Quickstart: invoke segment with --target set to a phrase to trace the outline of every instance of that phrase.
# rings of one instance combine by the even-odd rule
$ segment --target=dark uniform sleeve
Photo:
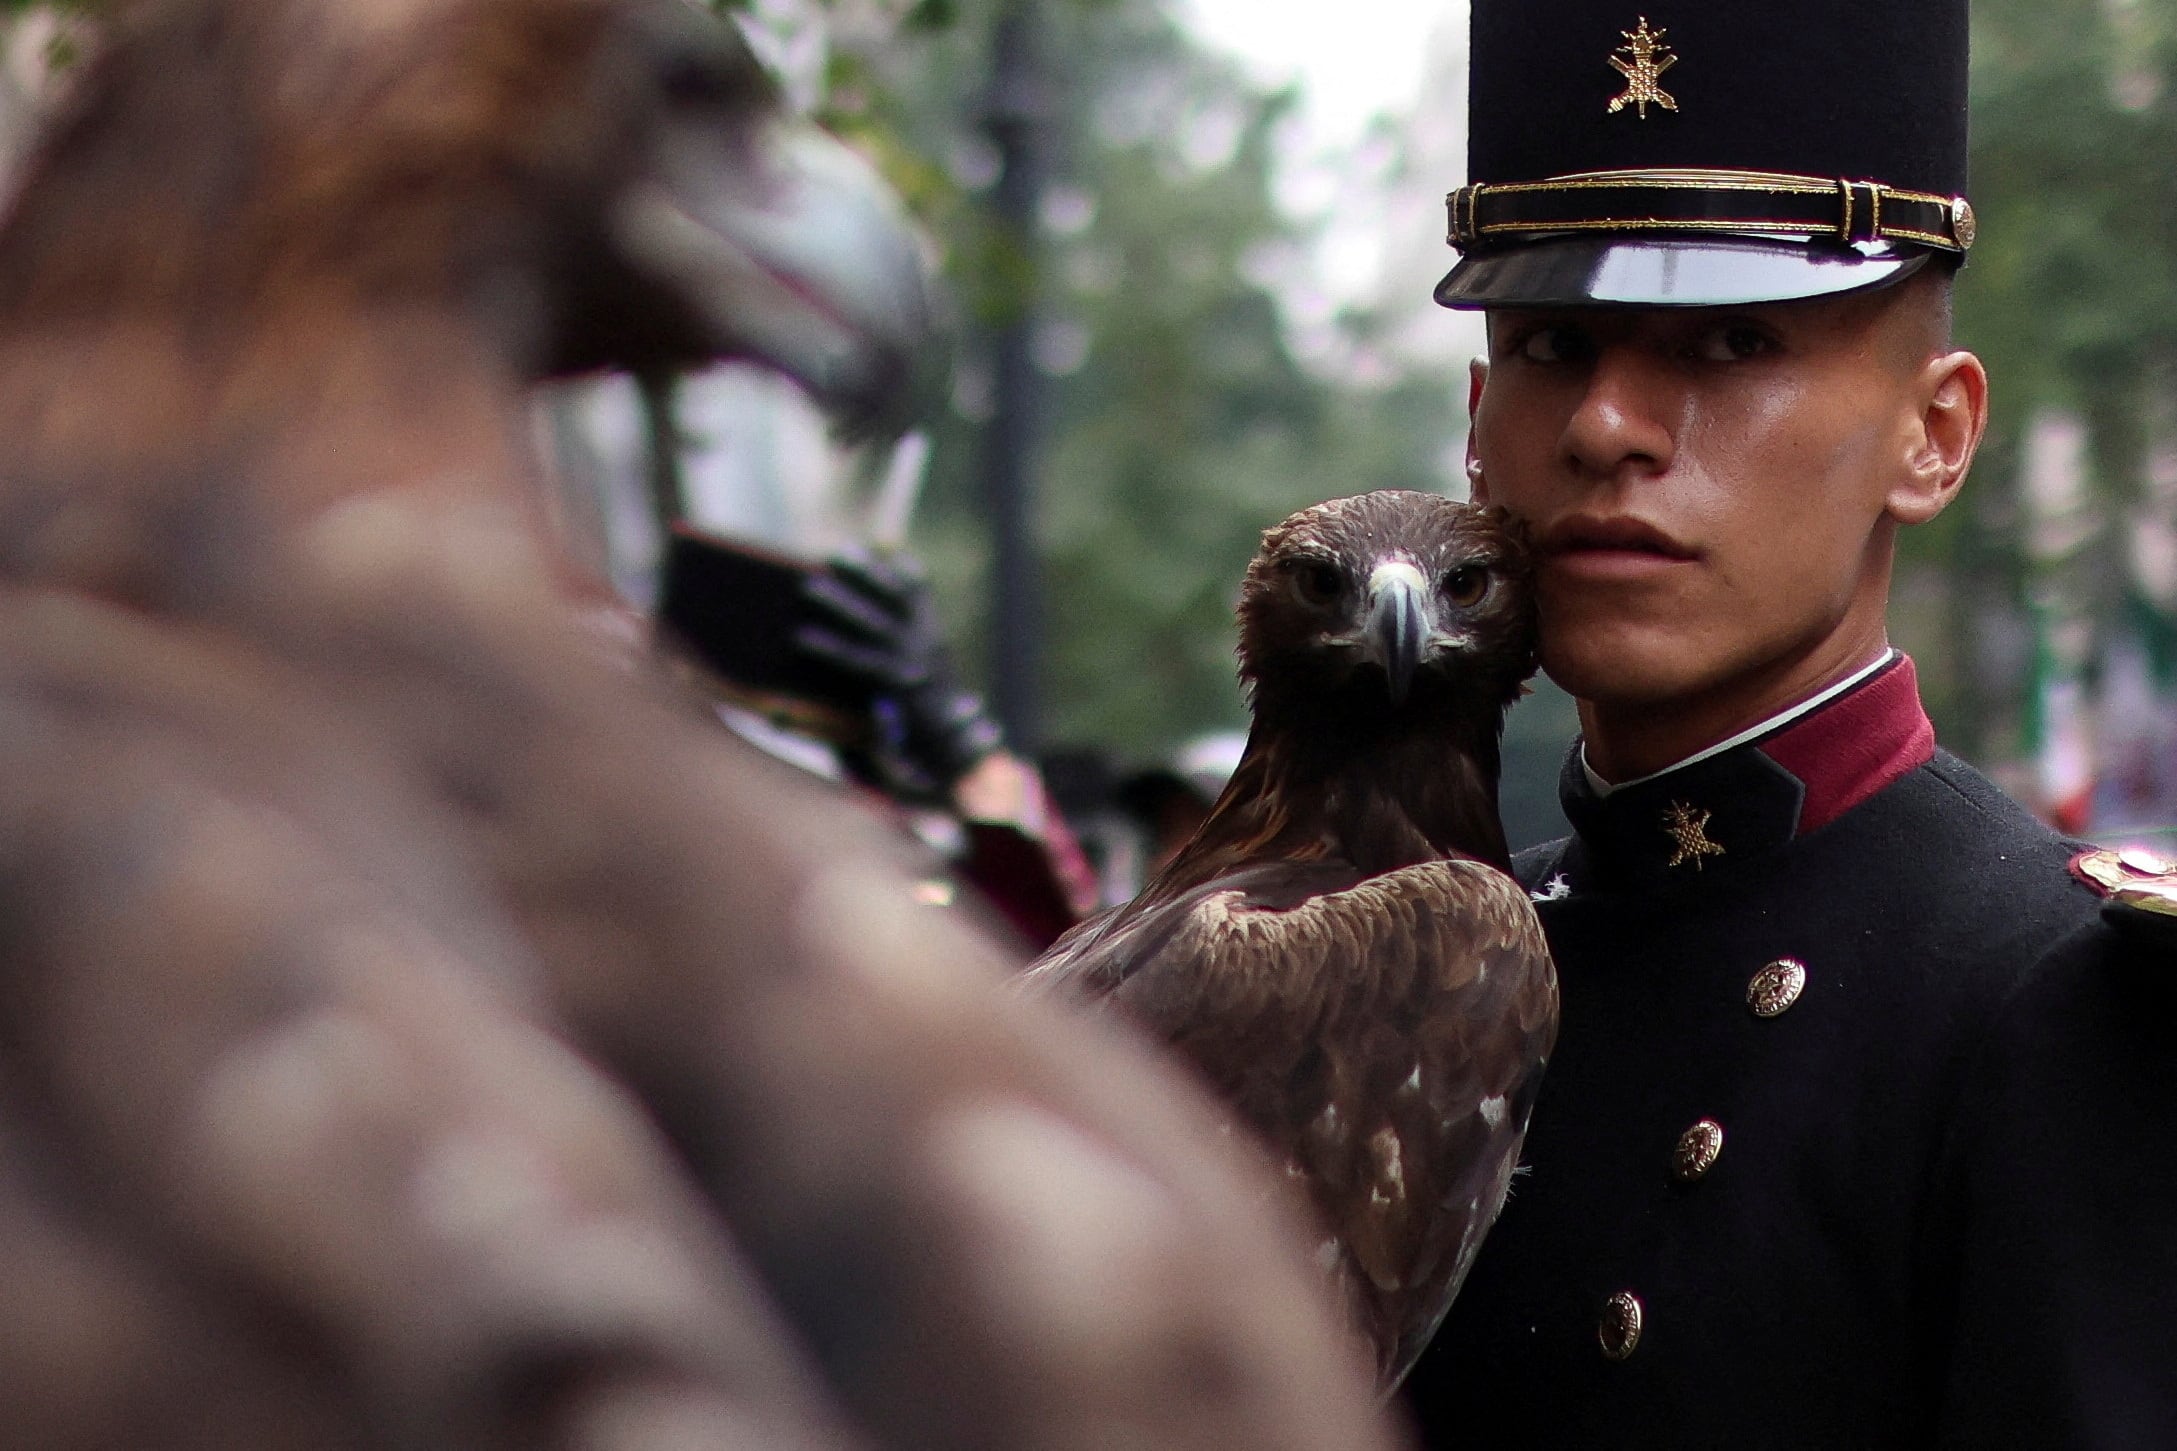
[[[1945,1376],[1940,1443],[1943,1447],[2177,1447],[2177,917],[2158,922],[2100,922],[2060,943],[2002,1004],[1961,1092],[1959,1113],[1937,1171],[1939,1188],[1922,1247],[1954,1292],[1950,1345],[1930,1349]]]

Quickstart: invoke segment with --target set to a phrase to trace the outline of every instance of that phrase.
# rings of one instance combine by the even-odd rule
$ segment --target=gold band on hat
[[[1843,243],[1901,241],[1963,254],[1975,238],[1975,219],[1966,199],[1890,186],[1881,182],[1754,171],[1694,169],[1649,169],[1574,173],[1532,182],[1468,185],[1447,195],[1448,241],[1462,252],[1490,240],[1602,231],[1727,233],[1798,238],[1829,237]]]

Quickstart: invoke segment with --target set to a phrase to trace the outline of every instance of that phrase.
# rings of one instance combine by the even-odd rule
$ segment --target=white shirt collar
[[[1877,658],[1807,699],[1785,709],[1726,739],[1655,772],[1614,784],[1603,781],[1588,763],[1584,739],[1580,747],[1580,765],[1590,788],[1600,798],[1606,798],[1616,791],[1651,781],[1728,751],[1751,740],[1769,733],[1811,712],[1865,680],[1897,658],[1898,651],[1886,647]]]

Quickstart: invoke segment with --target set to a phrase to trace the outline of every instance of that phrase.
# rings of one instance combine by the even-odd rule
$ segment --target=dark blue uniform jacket
[[[1406,1392],[1430,1447],[2177,1447],[2177,942],[2103,918],[2099,896],[2068,869],[2075,852],[1968,767],[1937,749],[1903,658],[1863,685],[1767,738],[1599,798],[1571,760],[1562,793],[1576,835],[1521,856],[1561,972],[1563,1022],[1509,1204]]]

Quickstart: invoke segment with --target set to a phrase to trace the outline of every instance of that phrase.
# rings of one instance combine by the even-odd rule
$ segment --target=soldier
[[[1437,300],[1488,312],[1488,362],[1473,373],[1473,492],[1528,518],[1540,543],[1544,668],[1579,701],[1582,730],[1560,784],[1573,835],[1521,857],[1562,972],[1563,1024],[1511,1200],[1407,1392],[1431,1446],[2177,1446],[2177,937],[2163,865],[2063,842],[1935,743],[1909,660],[1888,646],[1883,620],[1898,529],[1938,515],[1962,485],[1986,419],[1985,371],[1948,336],[1952,277],[1974,240],[1965,183],[1966,3],[1682,0],[1644,14],[1623,0],[1473,0],[1470,179],[1450,200],[1451,239],[1462,255]]]

